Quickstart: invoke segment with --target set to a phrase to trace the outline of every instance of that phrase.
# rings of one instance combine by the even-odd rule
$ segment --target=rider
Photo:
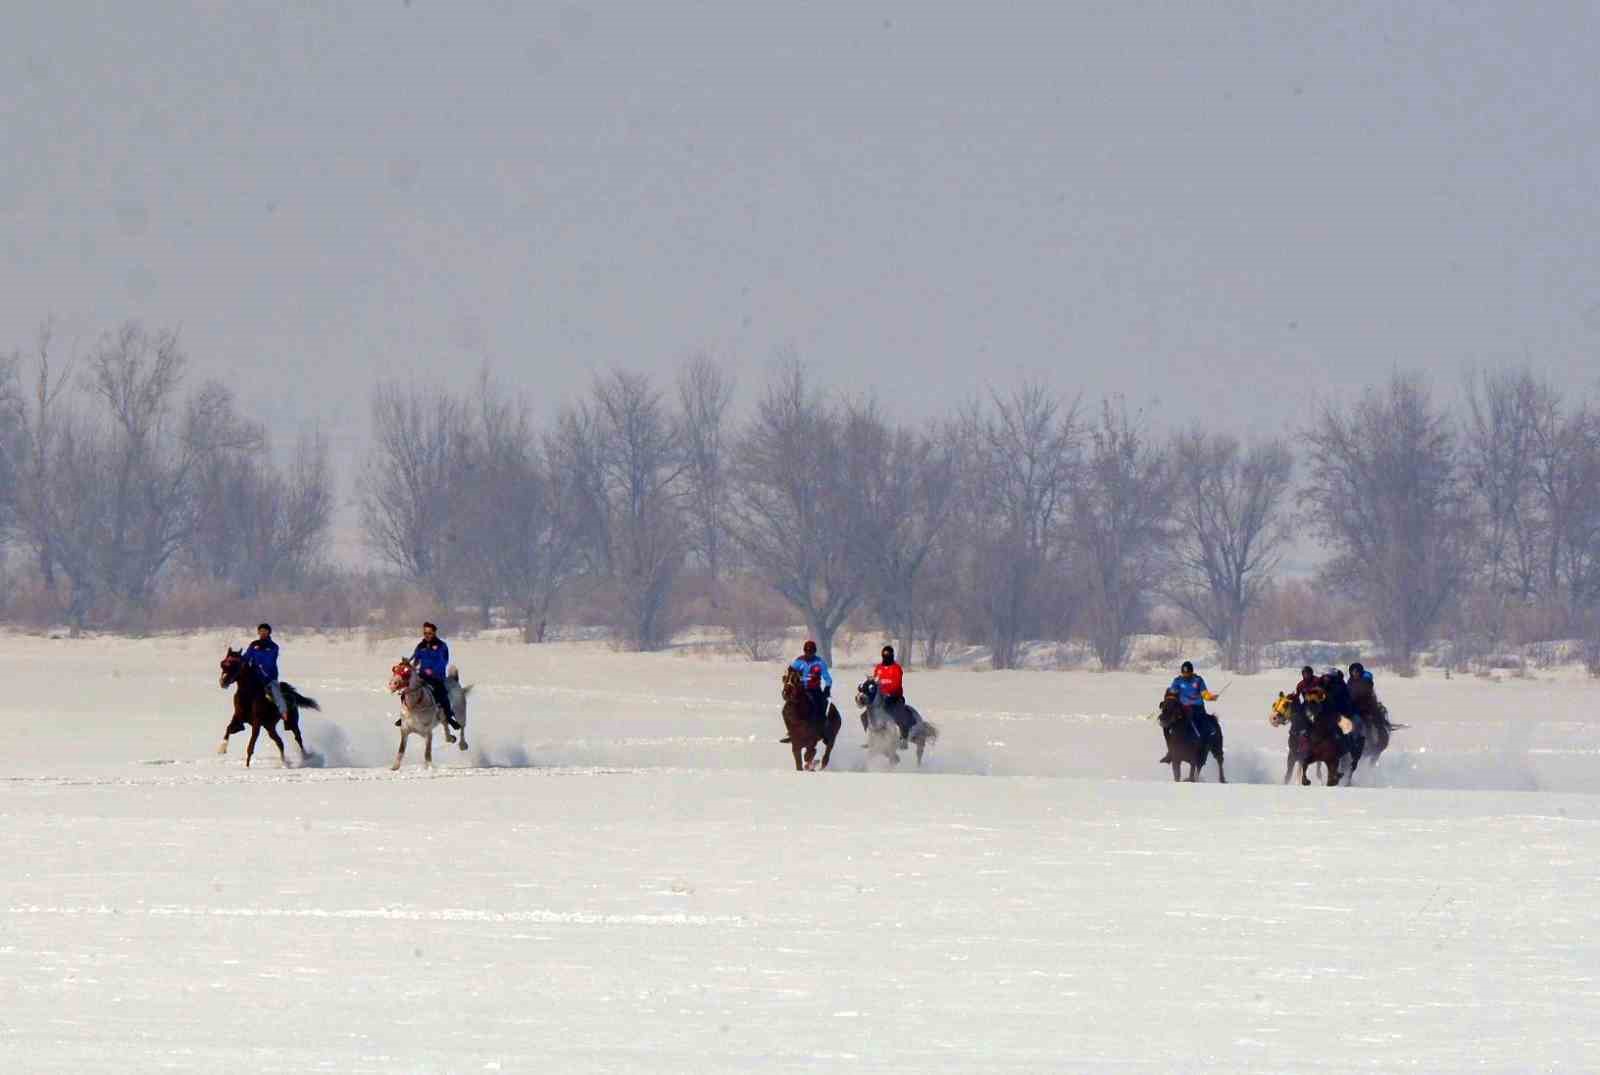
[[[1314,689],[1320,689],[1321,684],[1312,666],[1304,666],[1301,670],[1301,678],[1291,692],[1291,696],[1297,696],[1303,704],[1307,699],[1308,692]]]
[[[415,648],[412,658],[413,665],[424,682],[430,689],[436,702],[444,713],[449,727],[460,728],[460,724],[456,721],[445,680],[449,663],[449,649],[444,640],[438,637],[436,625],[426,621],[422,626],[422,639]]]
[[[811,706],[813,718],[818,727],[826,731],[827,725],[827,707],[832,685],[831,673],[825,661],[818,655],[816,642],[808,639],[804,642],[801,655],[792,662],[791,667],[800,673],[801,682]]]
[[[264,622],[258,625],[258,637],[249,643],[241,655],[245,663],[252,667],[266,685],[269,695],[281,717],[288,718],[278,672],[279,645],[271,638],[272,627]]]
[[[1373,676],[1359,661],[1349,665],[1349,694],[1351,706],[1351,718],[1359,727],[1361,722],[1378,715],[1382,708],[1376,696]]]
[[[1344,717],[1351,722],[1352,728],[1345,745],[1345,749],[1353,749],[1352,742],[1363,737],[1364,729],[1352,695],[1351,686],[1347,683],[1343,670],[1333,666],[1324,678],[1327,692],[1327,701],[1336,717]]]
[[[1219,723],[1205,710],[1205,702],[1216,699],[1216,695],[1210,692],[1203,678],[1196,674],[1192,662],[1185,660],[1180,667],[1180,673],[1172,682],[1168,690],[1176,693],[1180,703],[1189,717],[1202,744],[1220,740],[1221,732]]]
[[[872,668],[872,676],[878,688],[878,694],[886,711],[899,727],[903,744],[913,725],[913,721],[905,701],[903,685],[903,668],[895,661],[895,651],[891,645],[885,645],[881,651],[881,663]]]

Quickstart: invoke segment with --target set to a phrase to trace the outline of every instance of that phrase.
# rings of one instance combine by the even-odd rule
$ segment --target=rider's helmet
[[[881,657],[885,664],[893,662],[895,655],[894,647],[886,645],[882,648]]]
[[[1194,672],[1194,667],[1192,662],[1185,660],[1180,667],[1180,673],[1183,675],[1192,675]]]
[[[813,640],[808,639],[804,643],[802,648],[803,654],[808,656],[813,655],[817,652],[817,643]]]
[[[1316,674],[1314,670],[1311,666],[1304,666],[1301,670],[1301,674],[1302,678],[1308,677],[1315,678]]]
[[[1364,671],[1364,665],[1360,662],[1355,662],[1349,665],[1349,676],[1353,679],[1361,677]]]

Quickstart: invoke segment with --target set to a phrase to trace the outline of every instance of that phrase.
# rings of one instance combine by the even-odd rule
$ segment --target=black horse
[[[1216,758],[1219,774],[1219,782],[1226,783],[1220,720],[1215,714],[1210,714],[1217,723],[1217,734],[1213,737],[1203,738],[1175,692],[1169,690],[1164,697],[1158,714],[1158,718],[1167,746],[1167,756],[1164,760],[1170,763],[1175,783],[1181,779],[1181,763],[1190,765],[1189,782],[1195,782],[1208,754]]]

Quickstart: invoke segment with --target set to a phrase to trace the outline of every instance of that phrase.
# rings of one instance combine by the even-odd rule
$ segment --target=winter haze
[[[0,342],[25,350],[46,315],[80,351],[126,319],[179,328],[197,373],[241,376],[248,392],[281,398],[283,429],[319,422],[345,454],[362,453],[371,385],[410,376],[446,385],[485,362],[553,407],[608,364],[661,372],[695,349],[757,368],[792,346],[820,379],[849,392],[876,392],[906,416],[932,414],[1020,371],[1052,371],[1062,384],[1198,413],[1237,432],[1284,424],[1294,398],[1376,381],[1396,366],[1425,369],[1451,384],[1463,367],[1516,363],[1594,383],[1600,297],[1595,190],[1600,178],[1600,77],[1590,55],[1600,22],[1592,4],[1224,5],[825,3],[448,4],[427,0],[350,5],[7,3],[0,57],[5,165],[0,178]]]

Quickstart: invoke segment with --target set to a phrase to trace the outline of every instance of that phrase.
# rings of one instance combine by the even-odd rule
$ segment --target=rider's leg
[[[811,709],[812,720],[825,736],[827,724],[826,717],[828,701],[819,687],[815,689],[807,689],[806,693]]]
[[[458,727],[449,697],[448,689],[444,681],[429,675],[426,680],[436,702],[444,713],[447,721],[453,726]]]

